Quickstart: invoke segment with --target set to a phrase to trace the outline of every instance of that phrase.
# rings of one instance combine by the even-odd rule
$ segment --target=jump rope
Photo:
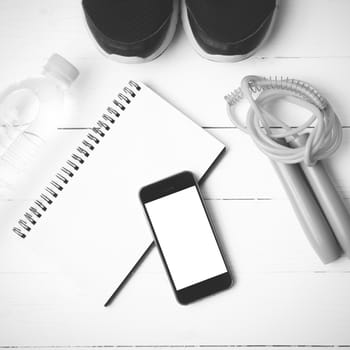
[[[328,263],[337,259],[344,252],[350,259],[350,214],[323,166],[322,161],[334,154],[341,144],[342,138],[342,129],[340,121],[328,101],[313,87],[307,83],[300,80],[290,79],[269,79],[257,76],[247,76],[242,80],[240,88],[225,96],[228,114],[234,125],[250,136],[258,148],[271,159],[273,165],[284,187],[306,235],[313,248],[323,262]],[[280,100],[285,101],[303,108],[311,112],[311,116],[300,126],[292,127],[268,111],[268,107]],[[244,124],[240,121],[236,112],[236,106],[245,98],[250,105]],[[277,123],[281,128],[270,128]]]

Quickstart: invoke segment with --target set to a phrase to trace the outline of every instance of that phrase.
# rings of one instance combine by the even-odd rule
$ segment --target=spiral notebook
[[[24,206],[12,211],[13,217],[10,221],[12,234],[21,244],[26,245],[42,256],[58,264],[90,299],[103,306],[153,241],[138,196],[139,189],[147,184],[184,170],[191,170],[197,178],[201,178],[224,148],[222,144],[143,84],[131,80],[119,94],[112,94],[106,106],[100,106],[95,127],[88,131],[83,140],[75,140],[68,159],[57,161],[52,172],[48,171],[47,180],[39,186],[42,191],[30,200],[24,202]],[[90,113],[96,113],[93,107]]]

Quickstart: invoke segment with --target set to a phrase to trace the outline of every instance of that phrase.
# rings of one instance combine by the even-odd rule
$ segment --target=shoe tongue
[[[141,40],[157,31],[170,16],[172,12],[172,4],[173,0],[83,0],[83,5],[85,13],[99,30],[107,37],[115,41],[128,42],[133,42]]]
[[[276,0],[186,0],[187,6],[194,21],[201,27],[203,31],[221,41],[233,42],[241,40],[255,32],[272,13],[276,4]]]

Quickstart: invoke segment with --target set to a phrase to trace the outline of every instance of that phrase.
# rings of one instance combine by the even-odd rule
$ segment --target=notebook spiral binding
[[[56,176],[44,189],[39,198],[35,200],[33,204],[18,222],[16,226],[12,229],[15,234],[22,238],[26,237],[28,233],[53,203],[54,201],[69,182],[69,181],[86,161],[92,151],[97,147],[101,140],[111,129],[116,120],[132,101],[136,96],[137,92],[141,90],[141,86],[132,80],[123,88],[123,92],[118,94],[116,98],[112,102],[113,107],[109,106],[101,119],[97,121],[97,126],[92,128],[92,132],[89,132],[71,156],[71,158],[66,161],[66,165],[61,167]]]

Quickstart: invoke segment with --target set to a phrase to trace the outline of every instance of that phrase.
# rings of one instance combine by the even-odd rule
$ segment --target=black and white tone
[[[350,101],[346,82],[350,72],[350,0],[0,0],[0,350],[187,349],[199,350],[240,349],[245,350],[350,349]]]

